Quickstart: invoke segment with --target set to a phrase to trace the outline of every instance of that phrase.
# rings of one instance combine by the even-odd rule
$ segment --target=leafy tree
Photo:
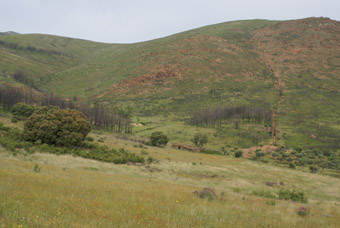
[[[208,141],[208,136],[205,134],[197,133],[192,140],[193,143],[197,146],[203,147]]]
[[[23,135],[24,139],[28,141],[35,142],[39,140],[43,143],[50,144],[66,146],[73,145],[78,145],[85,140],[86,136],[91,130],[91,126],[85,115],[80,112],[76,110],[68,109],[61,109],[57,107],[45,107],[38,108],[25,122]]]
[[[156,131],[158,132],[153,132],[150,137],[150,141],[151,145],[156,146],[160,146],[158,147],[165,145],[163,146],[167,145],[167,144],[169,140],[167,136],[168,135],[166,135],[162,132],[160,131]]]
[[[14,105],[11,111],[11,112],[14,116],[21,117],[26,117],[26,118],[30,116],[34,113],[35,109],[35,107],[31,105],[20,102]]]

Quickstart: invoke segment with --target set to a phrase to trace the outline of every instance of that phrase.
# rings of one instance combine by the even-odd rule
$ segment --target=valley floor
[[[64,155],[60,156],[50,154],[14,155],[0,147],[0,227],[111,227],[340,227],[340,180],[329,176],[308,173],[256,162],[224,156],[202,154],[165,148],[160,149],[149,147],[147,151],[157,161],[149,165],[117,165]],[[276,195],[279,189],[293,189],[304,192],[309,203],[300,203],[270,198]],[[205,187],[213,188],[217,195],[211,200],[198,198],[193,192],[201,190]],[[135,148],[126,141],[117,139],[113,144],[122,145],[135,152],[142,149]],[[298,216],[297,211],[302,206],[311,212],[305,216]],[[265,182],[274,182],[278,184],[270,187]]]

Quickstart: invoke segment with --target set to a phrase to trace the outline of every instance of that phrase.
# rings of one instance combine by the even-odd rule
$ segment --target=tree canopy
[[[163,146],[167,145],[168,141],[169,141],[168,137],[164,133],[160,131],[155,131],[157,132],[153,132],[150,137],[150,141],[151,145],[156,146]]]
[[[61,109],[57,107],[49,107],[44,106],[44,107],[39,108],[25,121],[23,135],[24,139],[28,141],[35,142],[39,140],[43,143],[50,144],[65,146],[74,145],[78,145],[85,140],[86,136],[91,130],[91,126],[85,115],[80,112],[76,110],[70,109]]]
[[[193,143],[197,146],[203,147],[208,141],[208,136],[205,134],[197,133],[192,140]]]
[[[11,111],[11,113],[15,116],[22,117],[26,117],[26,118],[32,115],[34,112],[36,108],[33,106],[28,104],[22,103],[24,102],[19,102],[14,105]]]

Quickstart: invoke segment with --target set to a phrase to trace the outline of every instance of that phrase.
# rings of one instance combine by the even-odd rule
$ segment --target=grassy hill
[[[165,116],[174,115],[182,118],[181,126],[184,130],[176,138],[186,137],[186,128],[183,121],[194,111],[218,105],[229,105],[234,106],[245,104],[268,107],[273,110],[278,131],[278,145],[290,147],[311,147],[337,150],[340,146],[339,106],[340,102],[340,23],[326,18],[307,18],[302,20],[282,21],[254,20],[230,22],[207,26],[160,39],[134,44],[104,44],[81,40],[45,35],[13,35],[0,37],[0,57],[1,81],[14,83],[11,75],[19,69],[33,80],[36,88],[67,98],[78,96],[84,100],[104,102],[108,107],[116,106],[131,107],[138,116]],[[231,135],[228,124],[226,129],[211,134],[219,135],[216,141],[220,142],[236,135]],[[249,141],[250,124],[237,138],[244,138]],[[260,144],[269,144],[271,139],[263,136]],[[171,120],[166,120],[161,125],[171,126]],[[245,146],[249,146],[253,143],[240,143]],[[240,144],[236,138],[233,145]],[[156,120],[149,125],[158,125]],[[176,137],[176,131],[170,134]],[[262,131],[263,126],[255,131]],[[147,134],[147,130],[139,134]]]
[[[69,68],[77,66],[81,61],[91,54],[102,48],[104,48],[109,45],[90,41],[47,35],[33,34],[21,35],[19,34],[0,36],[0,54],[1,60],[0,65],[1,73],[0,80],[3,82],[13,82],[11,75],[18,71],[22,71],[28,77],[35,81],[39,87],[40,80],[47,82],[53,74]]]

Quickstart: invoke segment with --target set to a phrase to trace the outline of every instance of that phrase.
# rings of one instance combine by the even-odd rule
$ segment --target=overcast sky
[[[340,21],[340,0],[219,0],[102,0],[0,0],[0,31],[15,31],[21,33],[38,33],[51,34],[111,43],[131,43],[154,39],[195,28],[203,26],[222,22],[247,19],[265,19],[278,20],[297,19],[315,16],[323,16]]]

